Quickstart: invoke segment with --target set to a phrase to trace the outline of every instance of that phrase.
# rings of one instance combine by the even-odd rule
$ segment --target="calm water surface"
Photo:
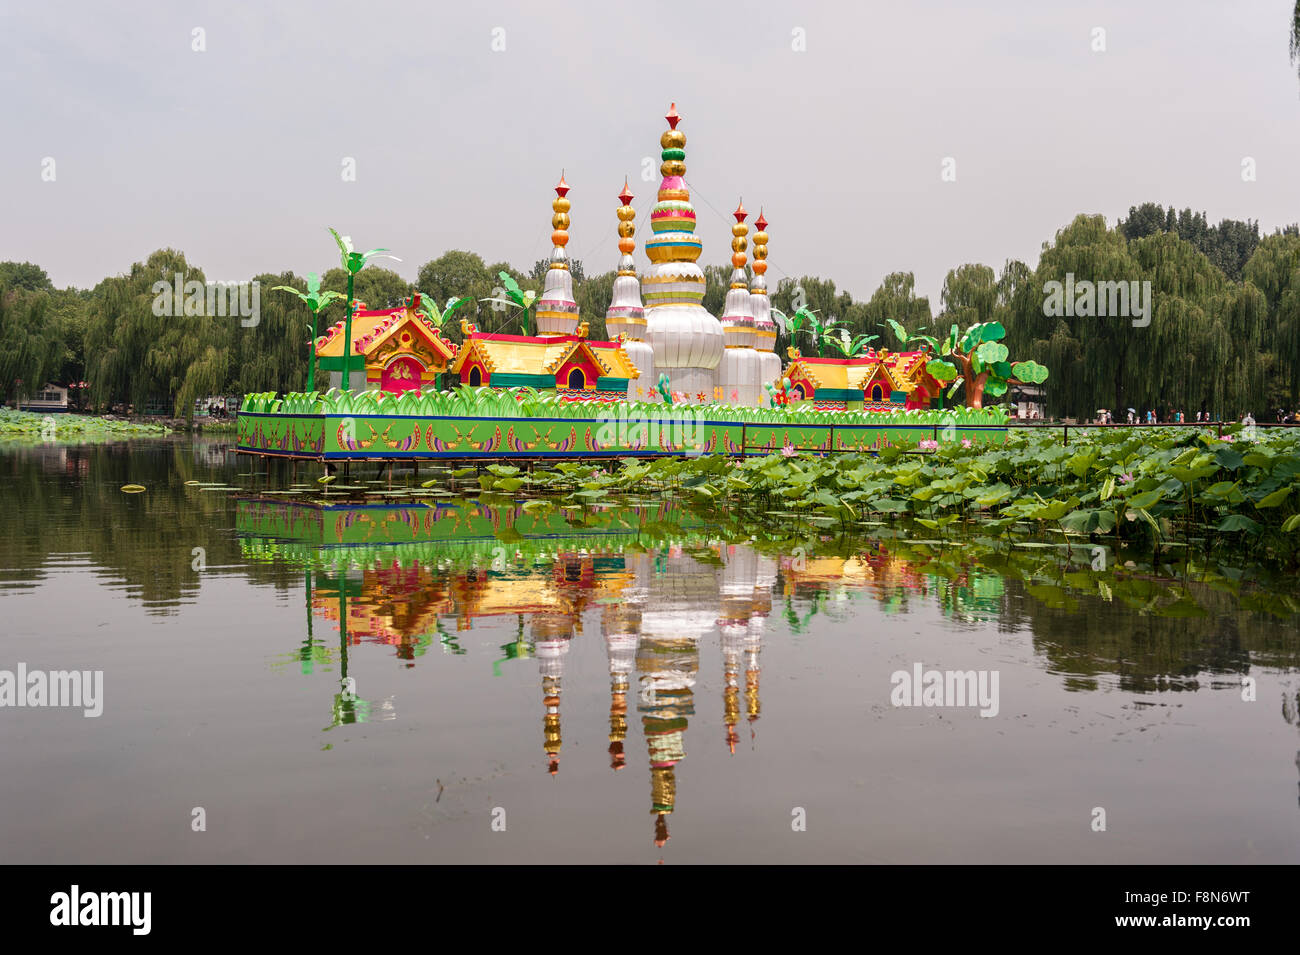
[[[1297,601],[1291,583],[1228,567],[1180,580],[1176,567],[1097,573],[1054,550],[915,541],[888,528],[863,528],[860,539],[812,533],[780,514],[758,529],[649,500],[599,512],[493,505],[449,492],[428,504],[404,497],[315,507],[318,470],[257,475],[215,441],[147,440],[103,445],[0,447],[0,669],[103,670],[104,715],[88,720],[79,709],[0,708],[0,862],[1069,862],[1292,863],[1300,861]],[[998,714],[982,718],[977,707],[894,707],[891,674],[934,669],[997,673]],[[195,807],[205,810],[206,831],[192,830]]]

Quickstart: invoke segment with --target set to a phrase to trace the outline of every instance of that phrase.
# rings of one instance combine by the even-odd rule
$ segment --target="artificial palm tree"
[[[867,346],[881,336],[875,335],[860,334],[856,338],[852,337],[846,328],[840,326],[838,338],[833,336],[827,336],[826,340],[840,352],[844,358],[854,358],[863,352]]]
[[[370,258],[381,255],[401,262],[398,257],[387,254],[388,250],[384,248],[376,248],[363,253],[354,251],[350,236],[340,236],[338,232],[330,227],[330,231],[340,250],[342,266],[347,273],[348,281],[346,303],[345,337],[343,352],[343,390],[350,390],[352,327],[352,318],[354,303],[354,278]]]
[[[500,271],[499,276],[505,288],[505,295],[487,298],[480,300],[520,309],[524,335],[530,336],[529,313],[536,299],[536,292],[532,290],[523,290],[513,278],[506,271]]]
[[[313,392],[316,365],[315,344],[317,336],[317,320],[319,313],[333,301],[344,298],[344,294],[336,291],[320,291],[320,277],[315,273],[307,273],[307,292],[304,293],[290,286],[275,286],[271,290],[291,292],[306,304],[311,312],[311,339],[307,388],[308,393]]]

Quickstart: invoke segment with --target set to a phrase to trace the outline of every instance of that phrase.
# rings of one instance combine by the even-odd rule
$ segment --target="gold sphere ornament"
[[[679,177],[684,176],[686,169],[685,163],[680,160],[669,160],[662,163],[660,168],[661,174],[665,177]]]
[[[673,129],[664,132],[661,136],[661,146],[663,149],[676,148],[684,148],[686,141],[686,137],[684,132],[679,130]]]
[[[747,247],[747,240],[743,237],[738,236],[732,240],[731,246],[734,252],[744,252]]]
[[[732,225],[731,229],[733,236],[742,237],[748,235],[748,227],[743,223],[738,222]]]
[[[625,221],[619,223],[618,229],[618,233],[621,238],[629,238],[634,235],[635,229],[635,225],[631,222]]]
[[[630,206],[622,206],[617,209],[617,216],[619,220],[624,222],[634,220],[636,216],[636,210]]]
[[[570,224],[570,217],[566,214],[562,213],[558,213],[552,217],[553,228],[557,230],[567,230]]]
[[[758,245],[756,244],[753,251],[753,257],[759,261],[766,259],[768,252],[766,246]]]
[[[552,201],[553,210],[557,213],[566,213],[570,211],[571,207],[571,201],[563,197],[559,197]]]
[[[753,240],[756,245],[763,244],[767,244],[768,240],[768,234],[764,231],[760,230],[753,235]]]

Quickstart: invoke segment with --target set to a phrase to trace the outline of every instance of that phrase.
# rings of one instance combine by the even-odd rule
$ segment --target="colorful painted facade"
[[[585,324],[578,329],[579,334],[534,337],[484,333],[465,322],[466,337],[450,369],[464,386],[503,388],[531,387],[540,390],[555,390],[563,396],[577,400],[625,400],[631,380],[638,378],[639,372],[619,343],[587,340]]]
[[[811,403],[817,410],[847,410],[890,411],[902,409],[927,409],[937,407],[943,386],[925,371],[929,352],[895,352],[870,350],[864,355],[852,358],[822,358],[801,356],[793,347],[790,351],[792,360],[785,373],[791,384],[791,402]]]
[[[418,293],[398,309],[366,310],[363,303],[358,303],[352,319],[353,343],[349,360],[353,371],[364,371],[367,388],[395,394],[418,389],[437,389],[437,376],[446,371],[457,350],[436,325],[419,312],[420,298]],[[343,368],[344,322],[340,320],[316,341],[316,351],[320,368],[330,373],[332,386],[340,387]]]

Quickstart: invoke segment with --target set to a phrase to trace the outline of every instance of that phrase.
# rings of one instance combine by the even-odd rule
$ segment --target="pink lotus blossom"
[[[919,442],[919,448],[922,450],[938,450],[938,444],[937,440],[929,439],[924,439]]]
[[[967,438],[963,438],[961,443],[963,448],[968,448],[972,447],[972,443],[971,439]]]
[[[790,458],[798,455],[796,450],[791,444],[787,444],[782,447],[781,452],[783,457]]]
[[[1132,472],[1127,472],[1120,475],[1120,480],[1121,484],[1131,484],[1135,479]]]
[[[1229,443],[1235,442],[1235,437],[1230,434],[1226,434],[1221,437],[1222,441]]]

